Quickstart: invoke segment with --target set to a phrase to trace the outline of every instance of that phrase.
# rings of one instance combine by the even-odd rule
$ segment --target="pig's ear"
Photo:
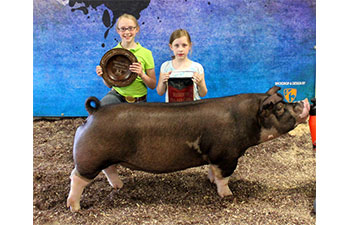
[[[266,94],[271,95],[272,95],[278,92],[281,88],[277,86],[275,86],[271,88],[266,92]]]
[[[269,96],[263,100],[260,106],[260,112],[259,110],[260,115],[264,116],[268,116],[273,108],[275,104],[283,100],[283,99],[282,95],[278,93],[274,93],[273,95]]]

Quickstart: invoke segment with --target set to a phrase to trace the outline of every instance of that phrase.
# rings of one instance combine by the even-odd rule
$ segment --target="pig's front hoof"
[[[228,196],[232,196],[233,194],[229,188],[227,187],[225,187],[220,190],[218,190],[218,192],[219,196],[223,198],[224,197]]]
[[[215,178],[213,172],[211,168],[209,168],[208,173],[208,178],[212,184],[213,182],[214,184]]]
[[[80,210],[80,203],[75,201],[72,199],[68,198],[67,201],[67,207],[70,207],[70,211],[72,212],[76,212]]]
[[[230,196],[233,195],[231,191],[228,186],[228,182],[229,178],[228,177],[226,178],[220,179],[216,178],[215,181],[215,182],[217,186],[217,191],[220,197]]]

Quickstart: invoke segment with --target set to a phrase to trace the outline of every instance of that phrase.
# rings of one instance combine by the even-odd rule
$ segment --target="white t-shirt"
[[[194,72],[196,72],[199,74],[203,74],[204,72],[204,70],[201,64],[192,61],[191,66],[185,69],[186,70],[180,69],[182,70],[177,70],[173,67],[172,62],[172,60],[171,60],[164,62],[161,66],[160,73],[166,73],[172,71],[171,75],[170,73],[170,78],[192,78]],[[200,100],[200,95],[199,97],[198,89],[196,83],[194,83],[194,100]],[[165,97],[165,102],[168,102],[168,90],[166,90]]]

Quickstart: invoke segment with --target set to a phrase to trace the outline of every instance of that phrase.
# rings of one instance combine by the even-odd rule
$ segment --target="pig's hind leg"
[[[67,207],[70,207],[70,210],[73,212],[79,211],[80,209],[80,199],[84,189],[92,180],[89,180],[81,177],[75,168],[73,170],[70,177],[71,181],[71,185],[69,195],[67,199]]]
[[[117,170],[116,165],[112,165],[103,170],[103,172],[106,176],[108,180],[110,185],[114,188],[116,189],[119,188],[119,189],[123,187],[123,183],[120,179],[117,173]]]

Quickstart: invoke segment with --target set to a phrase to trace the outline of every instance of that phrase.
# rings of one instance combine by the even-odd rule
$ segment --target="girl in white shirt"
[[[190,36],[187,31],[183,29],[179,29],[174,31],[170,36],[169,45],[170,49],[173,51],[174,55],[172,60],[167,61],[162,64],[160,74],[159,81],[157,87],[157,93],[161,96],[166,92],[166,102],[168,102],[167,83],[169,78],[176,77],[191,77],[194,83],[194,100],[198,100],[203,97],[207,94],[207,89],[204,77],[204,70],[201,64],[193,61],[188,58],[188,53],[190,52],[192,45]]]

